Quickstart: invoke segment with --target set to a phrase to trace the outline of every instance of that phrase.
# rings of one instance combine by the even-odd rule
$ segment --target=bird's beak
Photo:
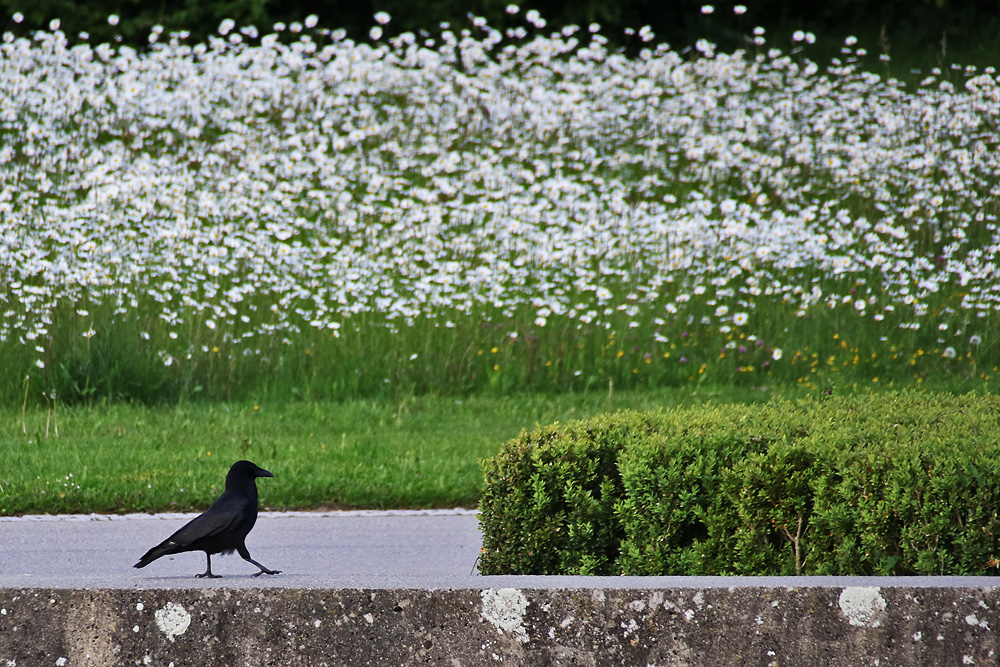
[[[260,468],[258,468],[257,475],[257,477],[275,477],[272,473],[267,470]]]

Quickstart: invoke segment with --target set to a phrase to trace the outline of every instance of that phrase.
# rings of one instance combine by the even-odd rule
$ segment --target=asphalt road
[[[126,588],[149,589],[176,588],[255,588],[259,587],[376,589],[535,588],[626,588],[663,589],[667,588],[855,586],[908,587],[996,587],[998,577],[623,577],[479,576],[474,567],[482,542],[476,514],[468,510],[301,513],[262,513],[246,543],[253,558],[270,568],[283,571],[280,575],[253,577],[256,568],[235,555],[213,557],[213,570],[221,579],[197,579],[194,575],[204,571],[204,553],[195,552],[165,557],[140,570],[131,567],[143,553],[196,515],[192,514],[0,518],[0,588]]]
[[[468,510],[426,511],[298,513],[262,513],[246,542],[253,558],[271,569],[282,570],[282,575],[251,577],[257,568],[235,555],[213,557],[213,572],[224,577],[216,580],[195,579],[194,575],[205,570],[204,552],[194,552],[164,557],[140,570],[132,567],[141,555],[196,515],[190,514],[109,516],[22,517],[0,519],[0,587],[77,587],[96,586],[154,588],[223,585],[273,586],[325,586],[359,588],[424,587],[434,582],[475,577],[475,565],[482,541],[475,513]]]

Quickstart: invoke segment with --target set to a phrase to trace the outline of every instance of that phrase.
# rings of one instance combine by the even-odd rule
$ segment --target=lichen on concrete
[[[886,600],[881,596],[879,587],[845,587],[839,597],[839,606],[850,624],[863,627],[878,627],[881,623],[881,616],[887,608]]]
[[[481,592],[482,602],[481,614],[484,619],[496,627],[501,634],[505,633],[513,636],[520,642],[527,642],[528,638],[523,624],[529,601],[521,591],[511,588],[504,589],[486,589]]]
[[[176,636],[184,634],[187,630],[191,623],[191,616],[183,606],[172,602],[169,602],[154,613],[156,625],[162,631],[169,641],[173,642]],[[141,603],[137,605],[137,610],[142,610]]]

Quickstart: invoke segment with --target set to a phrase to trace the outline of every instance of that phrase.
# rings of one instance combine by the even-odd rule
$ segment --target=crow
[[[193,551],[205,551],[207,559],[207,570],[197,578],[219,578],[211,570],[211,554],[230,554],[235,550],[245,560],[260,568],[253,576],[264,574],[275,575],[281,572],[269,569],[252,559],[244,541],[255,524],[258,512],[258,494],[255,480],[259,477],[273,477],[272,473],[259,467],[252,462],[243,460],[233,464],[226,477],[224,493],[203,513],[178,530],[160,544],[152,548],[135,564],[134,568],[142,568],[164,555]]]

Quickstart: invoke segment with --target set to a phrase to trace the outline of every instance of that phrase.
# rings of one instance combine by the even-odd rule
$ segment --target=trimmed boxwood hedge
[[[979,574],[995,572],[1000,549],[1000,398],[993,396],[958,396],[910,392],[770,402],[762,405],[701,406],[664,412],[622,412],[586,420],[541,427],[506,443],[498,455],[483,462],[486,485],[480,508],[484,542],[479,568],[483,574],[770,575]]]

